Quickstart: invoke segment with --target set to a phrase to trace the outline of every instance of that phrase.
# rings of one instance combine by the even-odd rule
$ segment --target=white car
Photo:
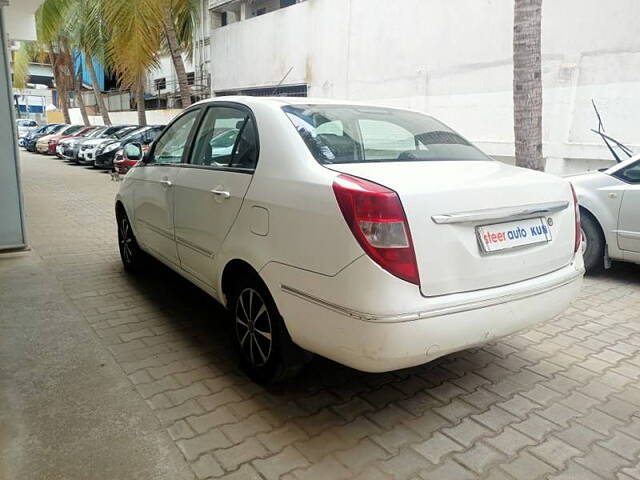
[[[16,127],[18,138],[24,137],[29,133],[37,129],[38,125],[35,120],[27,119],[16,119]]]
[[[575,189],[579,200],[582,222],[584,261],[587,271],[598,271],[608,267],[612,259],[640,264],[640,156],[637,155],[604,171],[594,171],[568,177]]]
[[[123,177],[115,205],[121,257],[127,271],[141,269],[146,253],[158,259],[227,306],[233,315],[235,342],[242,364],[252,377],[264,382],[296,373],[312,352],[363,371],[383,372],[421,364],[441,356],[500,337],[549,319],[565,310],[580,288],[584,270],[577,205],[569,182],[546,174],[517,168],[490,159],[462,137],[430,116],[406,110],[297,98],[226,97],[222,100],[208,100],[189,107],[166,128],[146,155],[129,147],[128,156],[143,159]],[[231,152],[218,155],[209,141],[222,129],[239,129]]]

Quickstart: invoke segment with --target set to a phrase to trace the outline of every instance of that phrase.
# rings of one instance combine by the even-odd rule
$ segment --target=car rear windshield
[[[289,105],[281,108],[287,115],[317,161],[323,164],[377,162],[492,160],[460,135],[432,117],[420,113],[381,107],[334,105],[306,105]]]

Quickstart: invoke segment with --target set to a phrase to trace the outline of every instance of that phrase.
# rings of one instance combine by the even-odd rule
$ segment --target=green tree
[[[188,58],[191,58],[193,50],[193,38],[194,28],[197,24],[199,11],[197,0],[162,0],[165,43],[175,68],[181,99],[183,109],[191,104],[191,92],[183,59],[184,51],[188,52]]]

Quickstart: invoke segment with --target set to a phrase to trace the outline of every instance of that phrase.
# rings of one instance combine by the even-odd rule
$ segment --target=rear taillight
[[[334,181],[333,188],[338,204],[347,223],[359,244],[370,257],[383,268],[392,274],[416,285],[420,284],[414,249],[409,227],[403,207],[396,192],[380,185],[352,176],[341,174]]]
[[[575,222],[575,234],[574,249],[574,253],[578,253],[577,252],[581,245],[582,238],[581,227],[579,206],[577,196],[574,188],[571,184],[571,188],[573,199],[573,203]]]

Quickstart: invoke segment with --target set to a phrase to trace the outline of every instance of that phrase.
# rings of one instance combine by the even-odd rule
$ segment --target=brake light
[[[378,184],[344,174],[340,174],[334,181],[333,190],[342,213],[355,238],[369,257],[390,273],[408,282],[419,285],[419,275],[410,230],[402,204],[396,192]]]
[[[574,254],[577,252],[581,245],[582,240],[581,225],[579,207],[577,196],[574,187],[570,183],[573,198],[573,202],[575,219],[575,233],[574,250]]]

